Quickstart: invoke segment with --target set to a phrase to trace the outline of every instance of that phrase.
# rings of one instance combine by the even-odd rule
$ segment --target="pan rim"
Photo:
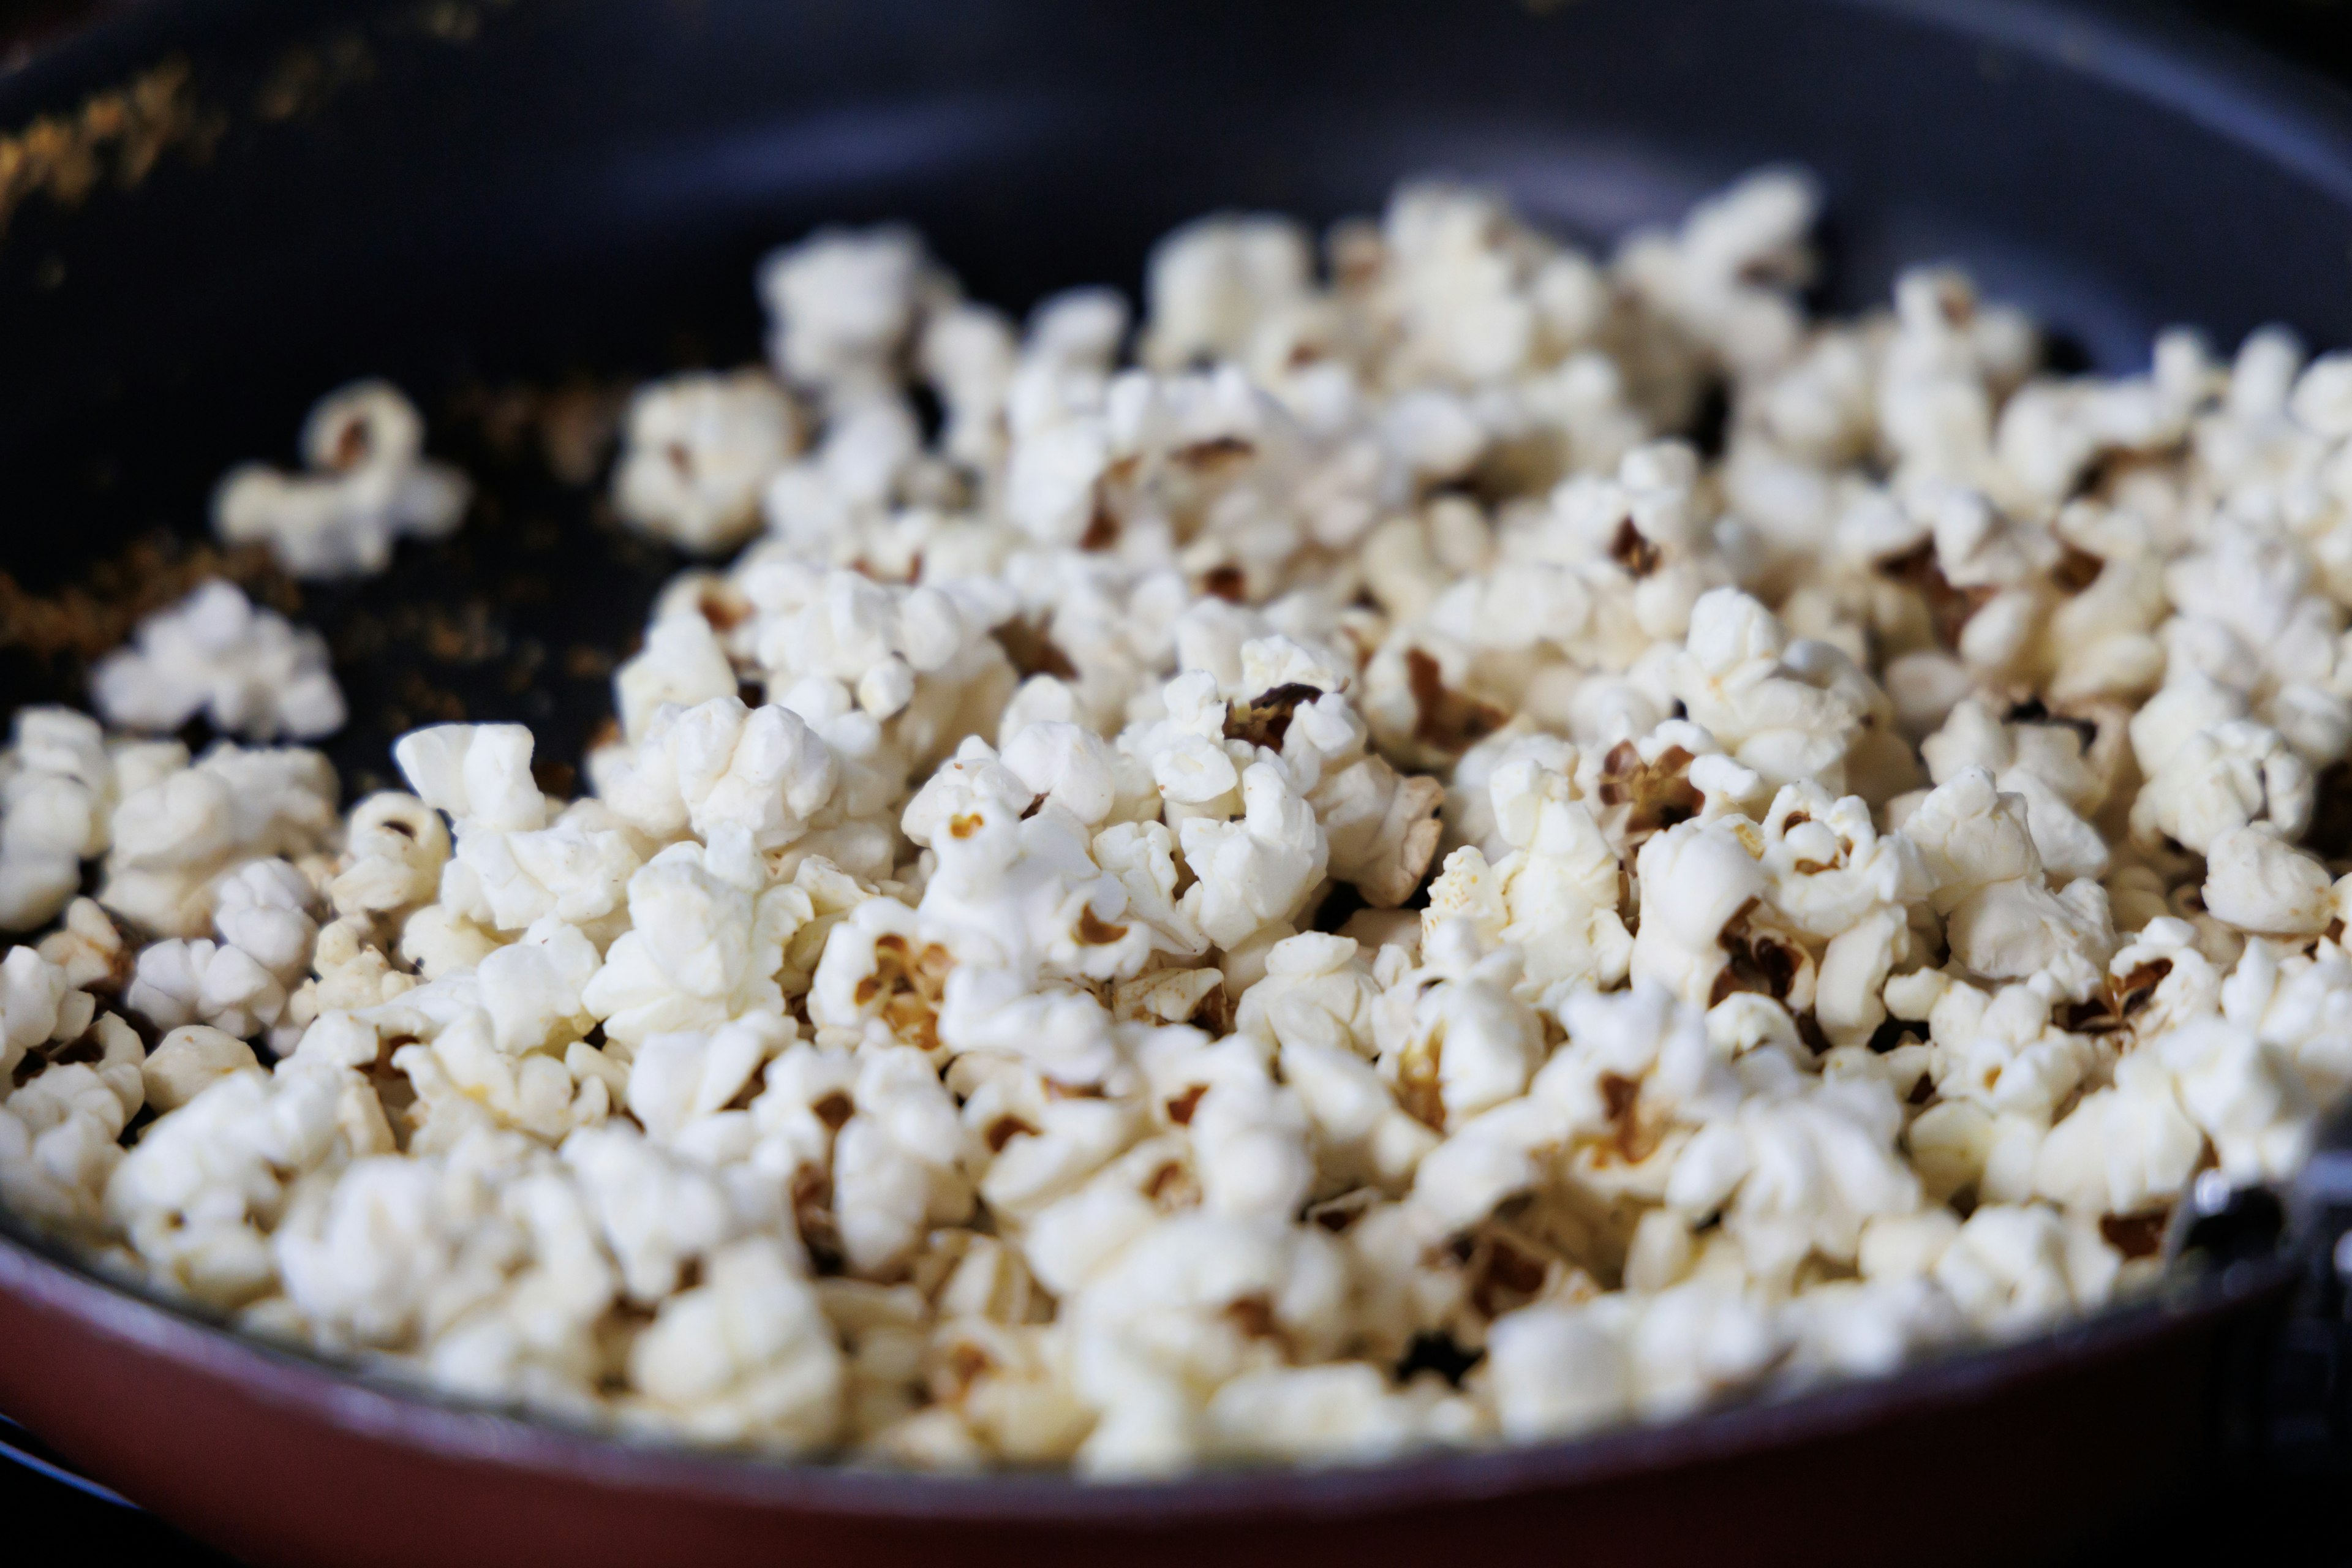
[[[1880,1375],[1841,1378],[1662,1421],[1615,1427],[1564,1441],[1412,1453],[1387,1459],[1317,1467],[1249,1466],[1140,1479],[1089,1479],[1066,1471],[1001,1470],[950,1474],[786,1459],[635,1441],[513,1410],[464,1404],[418,1384],[278,1346],[90,1269],[8,1217],[0,1221],[0,1293],[79,1323],[121,1348],[143,1352],[363,1441],[530,1475],[700,1502],[858,1519],[972,1523],[1137,1524],[1180,1516],[1198,1521],[1281,1514],[1300,1519],[1354,1517],[1658,1475],[1846,1435],[1910,1414],[1945,1414],[1988,1402],[2061,1371],[2114,1363],[2174,1335],[2216,1326],[2285,1299],[2300,1274],[2285,1255],[2236,1263],[2207,1275],[2168,1279],[2142,1296],[2013,1342],[1972,1343]]]

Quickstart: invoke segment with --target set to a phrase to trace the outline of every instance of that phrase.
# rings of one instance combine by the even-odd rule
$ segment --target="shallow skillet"
[[[594,435],[628,374],[757,353],[750,266],[761,248],[827,219],[914,218],[980,298],[1017,305],[1076,281],[1132,280],[1152,237],[1213,205],[1266,205],[1323,217],[1375,208],[1397,176],[1435,169],[1503,184],[1537,219],[1595,241],[1657,218],[1758,162],[1797,159],[1825,176],[1833,202],[1825,306],[1877,300],[1900,263],[1950,257],[2061,328],[2066,354],[2110,370],[2139,364],[2156,326],[2193,321],[2223,342],[2281,317],[2323,345],[2352,341],[2352,103],[2219,40],[2090,9],[1989,0],[1578,0],[1551,4],[1222,0],[1139,7],[1053,0],[882,5],[721,0],[434,0],[362,7],[150,1],[0,82],[0,702],[75,696],[85,654],[197,573],[226,569],[330,630],[356,721],[333,749],[354,791],[383,776],[388,734],[443,716],[533,721],[556,788],[607,701],[606,679],[672,560],[617,534],[593,496]],[[2247,1422],[2267,1333],[2297,1275],[2266,1247],[2199,1255],[2162,1300],[2013,1348],[1934,1362],[1894,1378],[1570,1445],[1315,1475],[1264,1472],[1109,1488],[1041,1477],[963,1480],[784,1467],[638,1448],[447,1406],[276,1353],[100,1282],[39,1243],[0,1235],[0,1405],[110,1486],[257,1563],[499,1563],[1370,1561],[1944,1561],[2044,1549],[2170,1489]],[[468,464],[487,492],[467,529],[362,588],[306,591],[201,545],[204,495],[226,460],[288,452],[308,400],[357,374],[391,374],[427,406],[436,449]]]

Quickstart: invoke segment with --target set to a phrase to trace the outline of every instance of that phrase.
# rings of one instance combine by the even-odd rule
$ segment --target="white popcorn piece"
[[[2249,721],[2232,720],[2202,729],[2170,750],[2133,803],[2132,822],[2135,833],[2146,837],[2158,834],[2199,853],[2210,853],[2221,835],[2259,822],[2268,824],[2290,840],[2299,837],[2310,821],[2315,786],[2309,766],[2272,730]]]
[[[415,796],[383,791],[362,801],[347,817],[343,854],[325,891],[337,915],[391,915],[428,903],[434,899],[451,849],[448,830],[438,814]]]
[[[772,1237],[752,1236],[718,1249],[707,1260],[704,1282],[661,1303],[651,1327],[631,1345],[628,1377],[642,1399],[628,1414],[650,1426],[680,1431],[701,1441],[754,1445],[763,1449],[788,1452],[820,1447],[831,1439],[841,1414],[843,1364],[833,1332],[793,1256]]]
[[[1751,1274],[1765,1280],[1784,1278],[1810,1256],[1843,1263],[1855,1258],[1864,1225],[1876,1216],[1909,1213],[1919,1202],[1919,1184],[1894,1147],[1903,1117],[1894,1092],[1882,1083],[1863,1079],[1832,1079],[1780,1098],[1755,1095],[1732,1116],[1700,1128],[1677,1162],[1664,1195],[1674,1207],[1694,1215],[1720,1211],[1727,1234],[1742,1247]]]
[[[247,859],[273,857],[299,858],[322,847],[336,831],[336,783],[332,768],[320,754],[298,748],[245,750],[224,741],[189,766],[183,752],[138,787],[126,790],[112,814],[110,849],[97,901],[114,914],[159,935],[194,938],[210,928],[217,878]]]
[[[340,1084],[332,1072],[296,1069],[270,1074],[241,1070],[216,1079],[173,1113],[160,1120],[115,1168],[105,1187],[106,1210],[155,1283],[215,1306],[236,1307],[269,1290],[278,1278],[267,1235],[279,1216],[290,1179],[320,1165],[344,1143],[336,1118]]]
[[[283,568],[299,578],[331,578],[371,574],[385,568],[399,537],[438,538],[460,524],[472,489],[463,474],[423,457],[424,421],[399,390],[382,381],[362,381],[331,393],[311,409],[301,430],[300,450],[309,472],[291,474],[258,464],[243,465],[223,477],[213,496],[214,527],[227,543],[266,543]]]
[[[1456,922],[1444,926],[1424,941],[1431,960],[1426,973],[1404,976],[1383,998],[1374,1016],[1380,1066],[1408,1111],[1435,1130],[1456,1126],[1523,1093],[1545,1054],[1544,1032],[1538,1016],[1515,994],[1518,978],[1517,956],[1509,952],[1465,963],[1468,931]]]
[[[614,507],[625,522],[696,553],[711,553],[740,542],[760,524],[760,499],[771,476],[793,456],[799,444],[798,417],[788,397],[766,374],[753,369],[725,375],[698,372],[646,385],[635,394],[624,416],[623,447],[613,479]]]
[[[2063,1217],[2044,1206],[2003,1205],[1980,1205],[1959,1227],[1933,1267],[1932,1276],[1973,1322],[1998,1330],[2046,1322],[2069,1311],[2105,1300],[2121,1261],[2090,1222]]]
[[[626,895],[631,928],[617,939],[579,994],[584,1010],[603,1022],[608,1038],[627,1046],[658,1033],[709,1027],[748,1016],[782,1014],[784,1000],[776,976],[783,963],[783,943],[814,911],[807,894],[790,883],[768,884],[763,865],[739,837],[732,851],[684,842],[663,851],[628,876]]]
[[[816,386],[845,404],[886,386],[895,374],[894,360],[916,324],[927,282],[921,242],[908,229],[886,226],[861,231],[824,229],[794,246],[775,251],[761,261],[757,287],[771,318],[770,357],[788,381]]]
[[[281,616],[252,605],[233,584],[213,578],[179,603],[141,621],[131,646],[107,657],[91,672],[92,700],[109,722],[131,729],[170,732],[201,713],[217,730],[261,740],[321,737],[341,727],[347,710],[331,670],[325,641],[318,633],[299,631]]]
[[[30,706],[19,710],[13,720],[11,746],[0,757],[0,930],[21,931],[37,929],[66,906],[79,888],[82,860],[102,853],[110,842],[110,810],[121,784],[100,726],[86,715],[58,707]]]
[[[130,1026],[110,1014],[95,1015],[86,993],[66,992],[52,1026],[53,1039],[16,1049],[0,1097],[0,1198],[37,1222],[72,1237],[96,1237],[108,1230],[104,1194],[121,1156],[119,1140],[145,1100],[142,1042]],[[47,1010],[38,993],[49,988],[25,972],[18,948],[0,973],[0,983],[13,996],[15,1034],[20,1042],[38,1027]],[[0,1030],[12,1021],[0,1015]]]
[[[782,706],[750,709],[730,694],[687,709],[657,709],[632,755],[608,772],[600,795],[623,820],[650,837],[670,838],[688,829],[704,838],[721,826],[740,827],[761,850],[784,847],[805,833],[834,795],[839,772],[833,752],[799,715]]]
[[[236,1036],[207,1026],[184,1026],[172,1029],[147,1057],[141,1068],[144,1102],[160,1115],[184,1106],[212,1083],[240,1070],[260,1066],[251,1047]]]
[[[67,971],[30,947],[13,947],[0,962],[0,1080],[14,1074],[28,1052],[49,1042],[72,1040],[90,1026],[94,1005],[89,994],[75,988]]]
[[[2210,847],[2207,878],[2202,891],[2206,907],[2215,917],[2245,931],[2284,936],[2317,934],[2336,919],[2333,881],[2324,863],[2285,841],[2267,826],[2232,827],[2214,839]]]
[[[2133,1215],[2168,1200],[2189,1180],[2205,1145],[2201,1131],[2179,1108],[2172,1080],[2152,1052],[2135,1052],[2116,1063],[2114,1086],[2090,1093],[2052,1130],[2036,1157],[2033,1191],[2070,1210],[2099,1215]]]
[[[1478,1414],[1465,1397],[1448,1393],[1433,1378],[1395,1388],[1377,1367],[1357,1361],[1301,1368],[1271,1368],[1244,1373],[1220,1386],[1203,1412],[1213,1451],[1230,1458],[1286,1460],[1296,1463],[1371,1462],[1431,1444],[1465,1446],[1484,1435]]]

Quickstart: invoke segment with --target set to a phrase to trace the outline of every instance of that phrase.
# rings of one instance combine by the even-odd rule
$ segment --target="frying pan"
[[[1822,175],[1832,198],[1825,309],[1874,302],[1903,262],[1954,258],[2057,327],[2062,358],[2113,370],[2138,365],[2158,325],[2197,322],[2222,342],[2278,318],[2323,344],[2352,341],[2352,104],[2218,37],[2104,9],[1980,0],[1209,1],[1135,8],[1059,1],[420,0],[334,10],[297,3],[151,0],[0,79],[0,700],[74,698],[89,652],[196,573],[226,569],[329,632],[355,720],[331,750],[354,794],[383,777],[393,732],[456,714],[532,722],[557,784],[608,702],[606,680],[674,558],[614,529],[592,480],[594,434],[628,375],[757,355],[750,268],[761,250],[824,221],[912,218],[977,296],[1016,307],[1070,283],[1133,279],[1150,238],[1216,205],[1269,206],[1322,218],[1375,208],[1399,175],[1437,170],[1503,185],[1537,221],[1599,244],[1762,162],[1795,160]],[[1112,1487],[1034,1475],[965,1479],[791,1466],[645,1447],[425,1400],[375,1374],[290,1358],[101,1279],[36,1237],[0,1235],[0,1405],[109,1486],[257,1563],[985,1563],[1533,1560],[1947,1561],[2042,1551],[2172,1489],[2243,1426],[2298,1266],[2265,1244],[2204,1248],[2157,1298],[2024,1343],[1926,1363],[1898,1375],[1558,1446],[1317,1473],[1259,1471]],[[436,451],[467,464],[484,489],[468,527],[359,586],[301,588],[202,544],[205,491],[229,459],[287,452],[308,400],[358,374],[391,375],[427,408]]]

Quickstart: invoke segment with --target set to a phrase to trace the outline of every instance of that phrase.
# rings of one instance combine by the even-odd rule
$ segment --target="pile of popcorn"
[[[1905,274],[1888,311],[1822,322],[1802,310],[1816,190],[1772,171],[1595,261],[1473,188],[1407,185],[1378,223],[1213,216],[1156,248],[1140,321],[1108,289],[1050,298],[1023,325],[969,300],[908,230],[822,231],[765,262],[769,364],[649,383],[631,405],[611,486],[627,524],[725,563],[678,576],[615,681],[617,724],[574,801],[543,795],[521,726],[443,724],[396,744],[408,788],[340,809],[332,769],[300,747],[158,739],[194,717],[255,743],[331,731],[343,709],[318,637],[209,584],[93,672],[96,719],[28,708],[0,763],[0,927],[39,936],[0,963],[0,1196],[112,1269],[277,1341],[622,1433],[936,1468],[1065,1465],[1102,1477],[1554,1438],[2042,1328],[2154,1279],[2168,1214],[2189,1184],[2286,1178],[2351,1074],[2352,362],[2258,331],[2228,362],[2176,331],[2139,376],[2044,375],[2032,325],[1942,268]],[[370,384],[320,405],[299,475],[241,469],[219,491],[215,523],[308,575],[366,571],[467,504],[397,392]]]

